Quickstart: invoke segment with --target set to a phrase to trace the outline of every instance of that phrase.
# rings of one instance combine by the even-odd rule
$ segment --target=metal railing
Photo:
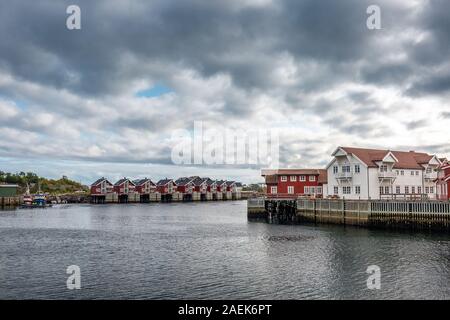
[[[338,172],[340,173],[335,173],[335,177],[338,179],[348,179],[353,177],[353,172]]]
[[[392,178],[396,178],[397,176],[395,172],[391,172],[391,171],[389,172],[378,172],[378,177],[381,178],[387,178],[391,179]]]

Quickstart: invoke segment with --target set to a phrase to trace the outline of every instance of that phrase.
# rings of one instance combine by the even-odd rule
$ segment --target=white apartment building
[[[332,153],[333,159],[327,166],[328,188],[327,192],[329,196],[336,196],[347,199],[397,199],[427,197],[431,199],[436,199],[436,189],[437,169],[441,163],[438,157],[424,153],[370,149],[339,147]]]

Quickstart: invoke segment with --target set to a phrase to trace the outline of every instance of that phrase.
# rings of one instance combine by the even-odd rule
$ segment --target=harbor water
[[[277,225],[247,221],[247,201],[220,202],[89,205],[57,205],[51,208],[0,211],[0,299],[450,299],[450,235],[445,233],[413,233],[328,225]],[[67,266],[79,265],[81,274],[81,290],[67,290]],[[367,267],[377,265],[381,271],[381,289],[367,289]]]

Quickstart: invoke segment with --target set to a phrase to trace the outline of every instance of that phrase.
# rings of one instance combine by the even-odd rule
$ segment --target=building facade
[[[156,186],[150,179],[146,178],[142,179],[139,179],[133,180],[133,184],[135,185],[135,191],[140,194],[148,194],[156,192]]]
[[[90,194],[93,195],[104,195],[109,194],[113,192],[113,184],[106,179],[107,178],[102,177],[94,182],[90,187]]]
[[[446,159],[441,159],[441,165],[438,172],[438,176],[436,180],[437,196],[438,200],[450,201],[450,162]]]
[[[326,170],[320,169],[282,169],[274,170],[266,169],[262,171],[262,175],[265,179],[267,190],[266,194],[270,197],[286,197],[309,196],[324,197],[324,187],[327,183],[327,177]]]
[[[441,164],[441,160],[434,155],[412,151],[397,151],[343,147],[339,147],[332,153],[333,159],[327,166],[328,186],[327,195],[349,199],[414,199],[419,198],[436,199],[436,187],[437,171]]]

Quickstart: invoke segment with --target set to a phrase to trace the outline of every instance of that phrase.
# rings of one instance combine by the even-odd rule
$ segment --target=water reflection
[[[236,202],[112,205],[69,205],[43,209],[0,212],[0,298],[67,298],[198,299],[388,299],[450,299],[450,242],[447,234],[406,233],[337,226],[312,225],[286,226],[246,222],[246,202]],[[65,268],[73,264],[81,266],[82,290],[67,291]],[[367,267],[374,264],[380,266],[382,274],[381,290],[371,291],[366,288]]]

